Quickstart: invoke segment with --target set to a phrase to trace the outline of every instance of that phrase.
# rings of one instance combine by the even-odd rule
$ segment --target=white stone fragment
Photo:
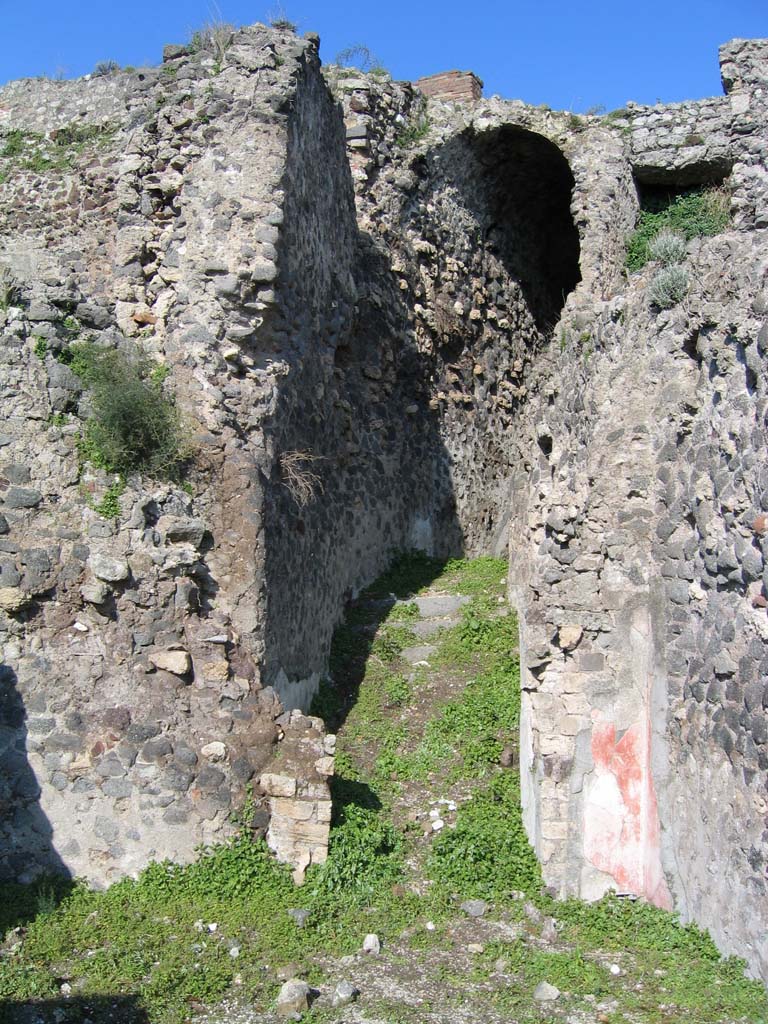
[[[107,582],[119,582],[128,578],[130,570],[126,560],[95,552],[89,556],[87,563],[91,571],[96,578]]]
[[[534,991],[533,997],[536,1001],[543,1002],[548,1002],[557,1000],[560,995],[560,990],[545,981],[541,981]]]
[[[216,761],[220,761],[225,759],[227,755],[227,750],[225,744],[220,741],[212,741],[201,748],[202,755],[210,760]]]
[[[148,657],[150,662],[156,668],[180,676],[186,675],[190,670],[192,665],[190,655],[185,651],[177,650],[179,651],[161,651],[151,652]]]

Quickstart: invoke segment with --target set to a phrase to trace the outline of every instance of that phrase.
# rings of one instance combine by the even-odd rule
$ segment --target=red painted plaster
[[[671,899],[661,868],[658,812],[650,764],[650,727],[648,722],[636,722],[617,741],[614,723],[601,721],[597,715],[593,723],[591,747],[594,765],[594,777],[589,781],[585,794],[584,850],[586,859],[599,870],[613,877],[619,890],[637,894],[662,907],[671,908]]]

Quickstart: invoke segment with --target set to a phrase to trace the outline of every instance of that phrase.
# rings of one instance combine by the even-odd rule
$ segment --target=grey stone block
[[[29,509],[37,507],[41,502],[43,498],[42,493],[36,489],[32,488],[25,488],[17,486],[12,486],[3,494],[0,492],[6,505],[10,508],[23,509]]]

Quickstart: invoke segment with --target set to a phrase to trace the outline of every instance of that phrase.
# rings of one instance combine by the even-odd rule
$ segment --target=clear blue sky
[[[318,31],[322,36],[321,57],[329,63],[342,48],[358,43],[369,46],[395,78],[409,79],[451,68],[472,69],[485,80],[485,92],[578,112],[600,104],[611,110],[630,100],[642,103],[667,102],[721,94],[716,47],[731,37],[768,37],[768,0],[639,0],[634,5],[617,0],[586,2],[490,0],[299,0],[267,1],[219,0],[218,10],[207,0],[138,0],[126,4],[107,0],[0,0],[0,82],[39,75],[74,77],[87,73],[99,62],[110,59],[126,66],[160,62],[163,43],[185,41],[192,30],[218,14],[235,25],[264,21],[277,12],[298,23],[300,31]]]

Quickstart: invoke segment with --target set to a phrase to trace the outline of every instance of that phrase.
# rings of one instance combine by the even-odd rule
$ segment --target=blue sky
[[[322,38],[321,57],[329,63],[341,49],[357,43],[366,45],[396,78],[410,79],[450,68],[472,69],[484,79],[486,93],[579,112],[600,104],[611,110],[630,100],[642,103],[667,102],[721,94],[716,47],[733,36],[768,37],[768,0],[645,0],[631,5],[618,0],[593,2],[493,2],[489,0],[389,0],[377,3],[355,0],[289,0],[248,3],[243,0],[219,0],[218,9],[206,0],[134,0],[130,3],[89,0],[0,0],[0,82],[39,75],[74,77],[87,73],[100,61],[114,60],[125,66],[160,62],[163,43],[185,41],[193,29],[218,15],[237,25],[266,20],[278,13],[298,23],[300,31],[318,31]]]

